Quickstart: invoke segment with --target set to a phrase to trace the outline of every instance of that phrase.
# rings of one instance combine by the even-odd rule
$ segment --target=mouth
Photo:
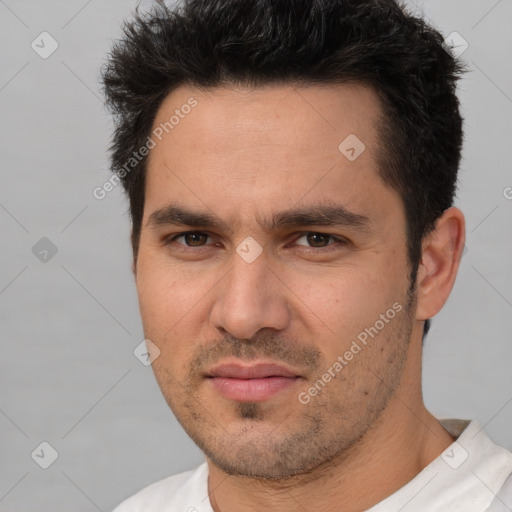
[[[302,377],[296,372],[281,365],[261,363],[248,366],[234,363],[218,365],[207,372],[205,376],[216,392],[227,399],[239,402],[262,402],[269,399],[297,383]]]

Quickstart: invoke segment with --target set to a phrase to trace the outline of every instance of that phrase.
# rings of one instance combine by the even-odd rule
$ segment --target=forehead
[[[241,87],[226,87],[203,90],[183,86],[170,93],[159,108],[153,124],[152,134],[160,134],[149,156],[147,170],[145,219],[156,209],[176,200],[229,217],[249,215],[260,218],[271,205],[272,210],[290,208],[299,202],[306,204],[320,201],[349,206],[363,214],[379,206],[364,204],[362,193],[391,194],[377,174],[378,135],[377,124],[382,112],[377,95],[372,89],[359,85],[302,86],[278,85],[255,88]]]
[[[165,135],[171,140],[178,138],[185,148],[199,138],[210,151],[214,149],[225,152],[256,149],[253,145],[258,144],[259,152],[277,147],[281,144],[299,150],[315,150],[312,157],[319,151],[337,149],[339,142],[350,133],[357,133],[371,144],[376,133],[375,124],[381,113],[380,101],[372,89],[363,85],[347,84],[302,87],[291,85],[276,85],[261,87],[221,87],[204,90],[182,86],[170,93],[159,108],[153,124],[154,129],[170,120],[174,116],[173,125]],[[194,100],[198,104],[190,110],[185,106]],[[181,110],[189,112],[180,115]],[[321,138],[324,144],[318,145]]]

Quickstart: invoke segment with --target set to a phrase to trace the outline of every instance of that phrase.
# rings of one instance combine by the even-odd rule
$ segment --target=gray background
[[[58,1],[0,0],[0,82],[1,156],[0,219],[2,243],[0,274],[1,349],[0,442],[0,511],[17,512],[108,511],[129,494],[165,476],[194,467],[203,460],[200,452],[182,431],[164,401],[150,371],[134,357],[133,351],[143,338],[130,264],[128,206],[118,187],[99,202],[91,193],[109,177],[106,149],[113,126],[102,105],[98,84],[99,70],[113,39],[120,35],[120,22],[131,13],[136,1]],[[443,311],[435,319],[425,350],[424,381],[426,403],[438,417],[476,418],[495,441],[512,449],[512,271],[512,199],[512,173],[512,71],[510,67],[512,0],[428,0],[409,5],[426,14],[445,35],[457,30],[470,44],[463,56],[472,69],[459,86],[467,133],[457,203],[467,215],[467,248],[454,291]],[[31,43],[42,31],[48,31],[60,46],[48,59],[42,59],[31,47]],[[30,456],[43,440],[51,444],[58,453],[58,459],[45,471]],[[46,241],[36,243],[45,236],[58,248],[56,254],[44,253]]]

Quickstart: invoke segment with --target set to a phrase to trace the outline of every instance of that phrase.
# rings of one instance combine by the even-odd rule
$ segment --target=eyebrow
[[[281,228],[294,228],[308,226],[341,227],[364,230],[368,230],[371,225],[370,219],[364,215],[351,212],[341,205],[325,204],[320,204],[286,210],[274,213],[267,219],[257,218],[257,222],[264,230],[271,232]],[[172,203],[151,213],[146,224],[147,226],[156,228],[162,226],[173,225],[217,230],[232,231],[233,225],[231,226],[212,212],[204,212],[187,209],[175,203]]]

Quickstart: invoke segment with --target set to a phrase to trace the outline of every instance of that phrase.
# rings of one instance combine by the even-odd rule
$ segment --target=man
[[[421,386],[422,343],[431,319],[446,302],[455,280],[464,244],[464,216],[453,204],[462,138],[462,125],[454,85],[463,68],[443,46],[441,35],[390,0],[191,0],[173,9],[162,4],[125,26],[125,36],[114,48],[103,74],[107,101],[116,118],[111,161],[130,198],[134,269],[143,325],[153,369],[163,394],[184,429],[206,455],[206,462],[195,470],[155,483],[121,504],[115,512],[152,511],[399,511],[459,511],[510,510],[512,498],[512,454],[492,443],[476,422],[436,419],[423,405]]]

